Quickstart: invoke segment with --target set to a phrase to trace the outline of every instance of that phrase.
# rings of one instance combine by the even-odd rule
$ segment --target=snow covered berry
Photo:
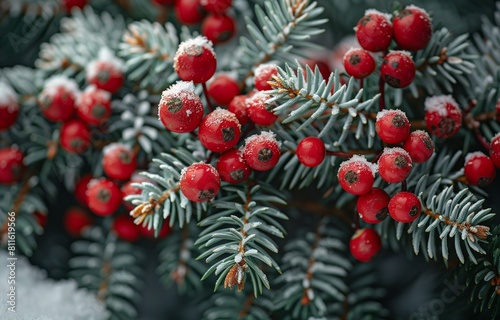
[[[248,164],[246,163],[240,150],[236,149],[231,149],[221,154],[216,164],[216,168],[220,175],[221,179],[225,181],[233,184],[242,182],[248,178],[252,171]]]
[[[78,238],[82,236],[84,230],[89,227],[93,225],[93,217],[89,213],[82,209],[77,207],[71,207],[64,213],[63,224],[65,229],[67,233],[74,237]]]
[[[363,49],[374,52],[384,51],[388,49],[392,39],[392,25],[390,21],[390,15],[372,9],[366,11],[364,16],[360,19],[355,28],[355,34],[359,43]]]
[[[75,188],[74,189],[73,194],[75,198],[80,205],[87,206],[87,199],[86,192],[88,187],[88,183],[94,178],[91,174],[86,174],[82,176],[81,176],[75,184]]]
[[[398,144],[404,141],[408,136],[410,132],[410,124],[408,119],[406,115],[403,111],[399,110],[383,110],[377,113],[375,128],[378,135],[383,142],[390,144]]]
[[[492,160],[488,156],[481,152],[473,152],[468,154],[465,158],[464,173],[467,179],[470,184],[475,185],[482,187],[489,185],[494,179],[496,175],[496,168]]]
[[[420,201],[416,195],[410,192],[402,191],[393,196],[389,202],[388,208],[390,216],[396,221],[404,223],[408,223],[413,221],[418,218],[421,212],[421,205]]]
[[[234,18],[226,14],[223,13],[219,14],[210,14],[204,19],[202,23],[201,30],[202,35],[212,42],[214,45],[226,42],[230,40],[234,36],[236,28]]]
[[[198,37],[187,40],[180,44],[174,58],[174,68],[179,76],[179,78],[185,81],[192,81],[195,83],[203,83],[210,79],[214,75],[217,64],[215,52],[213,50],[212,42],[205,37],[199,35]]]
[[[246,99],[249,97],[246,95],[238,95],[233,98],[230,103],[228,107],[228,110],[236,115],[240,124],[243,125],[249,123],[250,119],[248,115],[247,110]]]
[[[271,64],[262,64],[257,67],[254,71],[254,83],[255,89],[259,90],[260,91],[267,90],[271,90],[272,88],[268,83],[268,81],[272,81],[272,76],[278,73],[277,66],[278,65],[274,64],[269,63]]]
[[[200,125],[198,133],[198,138],[204,147],[214,152],[223,152],[232,148],[238,143],[241,135],[241,126],[236,116],[228,110],[220,108],[217,108],[203,119]]]
[[[205,163],[195,163],[186,168],[181,172],[180,183],[180,189],[185,197],[194,202],[206,202],[212,200],[217,194],[220,188],[220,176],[216,169],[212,165]]]
[[[13,125],[16,121],[19,115],[19,111],[18,96],[11,86],[3,82],[0,82],[0,131],[7,129]]]
[[[455,135],[462,126],[462,112],[458,104],[451,95],[441,95],[439,96],[434,96],[426,98],[425,103],[425,118],[427,129],[437,137],[446,139]]]
[[[431,138],[427,132],[422,130],[415,130],[417,131],[411,132],[403,144],[403,148],[407,151],[411,158],[413,162],[417,163],[421,163],[425,162],[430,159],[430,158],[434,152],[434,144]]]
[[[243,149],[243,157],[247,164],[253,169],[259,171],[266,171],[271,169],[278,163],[280,156],[280,148],[281,144],[276,139],[275,134],[270,131],[253,135],[245,139],[245,145]]]
[[[359,261],[364,262],[368,262],[372,260],[380,250],[382,247],[381,239],[378,233],[374,230],[370,228],[365,228],[363,229],[358,229],[354,234],[350,240],[349,247],[351,253],[354,258]]]
[[[270,97],[269,95],[264,92],[258,92],[246,99],[245,103],[247,107],[246,111],[251,121],[257,125],[264,126],[269,126],[275,123],[278,117],[278,116],[268,110],[268,106],[266,102]]]
[[[112,224],[112,229],[117,236],[122,240],[129,242],[134,242],[140,239],[141,233],[141,227],[135,224],[133,218],[129,216],[125,215],[120,215],[115,217]]]
[[[54,76],[46,81],[43,91],[38,95],[38,104],[44,117],[51,121],[65,121],[73,116],[75,108],[75,103],[79,94],[78,85],[73,79],[70,79],[65,76]]]
[[[345,53],[343,60],[344,68],[347,74],[352,76],[357,79],[363,79],[369,76],[375,70],[376,66],[375,61],[368,51],[358,48],[352,48]]]
[[[409,5],[396,16],[394,18],[392,22],[393,24],[393,36],[400,49],[404,50],[415,51],[423,49],[426,47],[430,40],[432,35],[432,24],[427,12],[423,9],[413,5]]]
[[[88,83],[94,85],[98,88],[115,94],[122,87],[125,80],[124,73],[124,62],[113,54],[110,49],[105,47],[100,49],[97,59],[90,62],[86,67],[86,78]]]
[[[70,153],[75,153],[79,154],[85,151],[89,147],[90,143],[90,132],[87,127],[82,121],[78,120],[69,120],[61,125],[60,136],[60,143],[63,149]]]
[[[229,9],[231,5],[233,0],[201,0],[200,3],[203,8],[207,11],[215,13],[222,13]]]
[[[403,88],[409,86],[413,81],[415,77],[416,71],[415,65],[409,53],[405,51],[392,51],[384,57],[380,70],[381,76],[388,85],[395,88]]]
[[[208,84],[208,93],[210,97],[214,100],[216,104],[223,106],[228,105],[232,101],[234,97],[238,95],[240,92],[239,86],[234,77],[226,73],[218,73]]]
[[[122,202],[122,194],[118,185],[112,181],[108,179],[104,178],[94,179],[88,183],[88,187],[86,192],[87,198],[87,204],[90,210],[97,215],[102,216],[108,216],[114,213],[120,206]]]
[[[491,142],[490,147],[490,157],[494,164],[497,168],[500,168],[500,133],[498,133],[498,134],[494,136]]]
[[[177,83],[169,87],[167,90],[163,91],[161,99],[159,103],[158,114],[159,118],[162,123],[168,130],[179,133],[186,133],[195,130],[201,123],[204,113],[204,109],[203,104],[199,96],[194,92],[195,88],[192,82],[178,81]]]
[[[371,190],[374,182],[374,177],[378,167],[374,164],[369,162],[364,156],[354,155],[352,158],[341,163],[337,175],[339,183],[346,192],[356,195],[361,195],[366,193]]]
[[[109,92],[104,90],[99,89],[93,85],[89,85],[85,90],[76,100],[76,110],[78,117],[86,123],[90,125],[97,125],[101,124],[107,120],[111,114],[111,96]]]
[[[136,169],[137,165],[136,157],[131,147],[125,144],[121,143],[111,143],[104,147],[103,152],[102,164],[104,172],[107,176],[113,179],[122,180],[128,180]]]
[[[201,22],[205,16],[205,13],[204,13],[199,0],[175,0],[175,14],[178,21],[183,24],[190,25],[196,24]]]
[[[389,195],[382,189],[378,188],[372,188],[370,191],[360,196],[357,201],[357,210],[361,219],[367,223],[376,224],[382,222],[388,215],[388,206],[390,199]]]
[[[315,167],[321,164],[325,158],[326,154],[326,149],[324,143],[320,138],[314,137],[306,137],[300,141],[297,147],[296,152],[299,162],[308,167]]]
[[[0,184],[10,184],[19,181],[21,178],[25,168],[23,161],[24,161],[24,156],[22,152],[18,149],[14,147],[4,147],[0,149]]]
[[[407,178],[411,171],[412,167],[412,161],[410,156],[407,151],[403,149],[398,147],[392,148],[385,148],[382,154],[379,159],[378,164],[378,171],[381,178],[387,182],[392,183],[396,183],[401,182]]]

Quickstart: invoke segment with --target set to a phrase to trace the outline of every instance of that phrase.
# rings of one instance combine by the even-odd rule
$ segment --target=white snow
[[[379,15],[384,17],[390,25],[392,25],[391,21],[392,17],[392,15],[388,13],[382,12],[375,9],[367,9],[364,14],[365,16],[373,14],[374,15]]]
[[[276,135],[274,132],[270,131],[263,131],[259,134],[255,134],[245,139],[245,145],[247,145],[252,142],[255,141],[261,141],[268,140],[277,142],[279,147],[281,147],[281,142],[276,140]],[[239,150],[242,151],[244,150]]]
[[[453,106],[457,109],[459,109],[458,103],[455,100],[451,95],[439,95],[437,96],[427,97],[424,103],[426,112],[436,112],[441,116],[446,116],[448,113],[446,106],[448,104],[449,104]]]
[[[80,93],[77,83],[74,80],[62,75],[57,75],[50,78],[46,81],[42,95],[47,95],[51,97],[57,95],[60,88],[64,88],[65,91],[72,94],[76,99]]]
[[[264,76],[276,70],[277,69],[277,65],[273,63],[270,63],[266,64],[262,64],[255,68],[254,73],[255,77]]]
[[[210,51],[214,56],[215,57],[216,56],[215,52],[213,48],[213,43],[205,37],[203,36],[197,36],[197,37],[189,39],[180,43],[176,53],[174,57],[174,66],[177,65],[177,62],[179,55],[183,54],[187,49],[194,47],[201,47]]]
[[[239,263],[242,261],[243,257],[241,253],[237,253],[239,254],[236,254],[234,258],[234,262],[238,264]]]
[[[403,50],[390,50],[390,53],[400,53],[411,58],[412,58],[411,52]]]
[[[477,151],[476,152],[472,152],[468,153],[465,157],[465,163],[467,163],[475,158],[482,157],[486,157],[486,156],[483,152]]]
[[[404,149],[400,147],[388,147],[384,148],[382,156],[383,155],[391,155],[396,153],[398,154],[402,154],[407,157],[410,158],[410,157],[407,151]]]
[[[79,106],[83,103],[91,105],[89,104],[95,99],[98,103],[101,102],[110,101],[111,97],[111,93],[107,91],[99,89],[94,85],[90,85],[86,87],[86,88],[83,92],[83,94],[79,95],[75,103]]]
[[[102,151],[104,156],[121,149],[121,150],[125,150],[131,152],[131,150],[132,150],[130,146],[126,144],[118,142],[114,142],[116,143],[111,143],[105,146]]]
[[[206,126],[210,127],[214,126],[218,126],[222,121],[226,120],[238,123],[238,127],[241,131],[241,126],[235,114],[225,109],[218,107],[213,111],[207,115],[204,121]]]
[[[495,135],[494,136],[491,141],[492,145],[500,144],[500,132],[499,132]]]
[[[261,105],[265,105],[267,100],[271,99],[270,98],[270,95],[269,95],[263,91],[258,91],[258,92],[249,97],[245,99],[245,103],[247,106],[251,104]]]
[[[364,156],[360,155],[353,155],[349,160],[345,161],[340,164],[339,170],[346,165],[350,163],[355,163],[359,166],[368,167],[366,168],[370,169],[374,177],[375,177],[376,172],[378,171],[378,167],[376,163],[372,163],[365,158]]]
[[[422,13],[426,19],[431,20],[429,15],[427,11],[424,9],[413,4],[409,5],[408,5],[404,8],[407,10],[416,10]]]
[[[162,92],[160,103],[159,101],[158,115],[160,119],[160,111],[162,107],[167,105],[168,100],[172,99],[172,98],[176,97],[184,102],[189,101],[195,101],[202,105],[201,99],[195,92],[195,87],[192,81],[186,82],[188,81],[178,81]],[[186,114],[189,116],[191,115],[191,111],[189,110],[189,114],[186,110]]]
[[[378,112],[376,117],[376,121],[377,121],[386,115],[392,115],[394,116],[399,115],[405,119],[408,120],[406,115],[405,112],[402,111],[398,109],[385,109],[383,110]]]
[[[102,70],[103,62],[109,68],[111,72],[120,73],[124,73],[124,61],[119,58],[107,47],[102,47],[99,51],[97,58],[89,63],[86,67],[86,75],[87,79],[93,78],[97,76],[100,70]]]
[[[0,82],[0,108],[2,108],[7,107],[9,112],[12,112],[18,109],[18,96],[11,86],[6,83],[2,82]]]

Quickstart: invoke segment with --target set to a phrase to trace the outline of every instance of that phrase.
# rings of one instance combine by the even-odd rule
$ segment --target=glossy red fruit
[[[249,137],[245,140],[245,145],[243,151],[243,157],[247,164],[253,169],[259,171],[266,171],[271,169],[278,163],[280,156],[280,143],[276,139],[275,134],[269,131],[270,132],[262,132],[258,135],[256,134]]]
[[[374,177],[377,169],[375,164],[373,164],[368,161],[362,156],[355,155],[350,159],[341,163],[337,175],[339,183],[346,192],[356,195],[361,195],[369,192],[372,188],[374,181]]]
[[[76,207],[72,207],[67,210],[64,215],[63,222],[65,229],[67,233],[74,237],[81,237],[85,228],[89,227],[93,225],[93,217],[83,209]]]
[[[108,119],[112,112],[111,107],[111,94],[107,91],[98,89],[95,85],[89,85],[86,89],[78,98],[76,102],[76,110],[78,117],[86,123],[90,125],[98,125],[104,123]]]
[[[19,181],[24,173],[25,167],[24,162],[23,164],[24,157],[23,153],[15,147],[5,147],[0,149],[0,184],[10,184]]]
[[[86,67],[86,78],[88,83],[94,85],[98,88],[113,93],[118,92],[123,85],[125,80],[124,71],[124,64],[122,60],[117,58],[109,49],[106,48],[99,50],[99,54],[97,59],[90,62]]]
[[[479,186],[484,187],[490,184],[494,179],[496,175],[496,168],[492,160],[482,152],[474,152],[468,154],[465,158],[464,173],[467,179],[470,184]]]
[[[74,195],[77,201],[80,205],[87,206],[87,198],[86,194],[87,188],[88,183],[94,178],[91,174],[86,174],[82,176],[81,176],[79,180],[76,182],[74,191]]]
[[[232,148],[238,143],[241,135],[241,127],[237,118],[233,113],[225,109],[217,108],[203,119],[200,125],[198,133],[198,138],[202,144],[204,146],[209,150],[216,152],[223,152]]]
[[[404,51],[392,51],[384,57],[380,70],[381,76],[388,85],[395,88],[403,88],[409,86],[413,81],[415,77],[416,71],[415,65],[409,53]]]
[[[219,14],[210,14],[203,20],[201,28],[201,33],[215,45],[229,41],[233,37],[235,33],[236,28],[234,18],[228,15],[223,13]]]
[[[175,14],[178,21],[183,24],[190,25],[196,24],[201,22],[205,15],[200,4],[201,0],[176,0],[175,5]]]
[[[497,168],[500,168],[500,133],[498,133],[492,140],[490,146],[490,158],[494,164]]]
[[[248,164],[244,160],[240,150],[236,149],[231,149],[221,154],[216,164],[216,168],[219,173],[222,180],[234,184],[242,182],[248,178],[252,171]]]
[[[349,245],[350,251],[353,257],[357,260],[363,262],[368,262],[372,260],[380,250],[382,247],[381,239],[379,235],[375,230],[369,228],[365,228],[356,230],[350,241]]]
[[[76,100],[79,94],[78,87],[75,81],[64,76],[55,76],[47,81],[43,90],[38,97],[38,104],[44,117],[49,120],[54,122],[61,121],[65,121],[72,117],[74,113]]]
[[[394,18],[392,22],[393,24],[393,36],[400,49],[404,50],[415,51],[423,49],[426,47],[430,40],[432,35],[432,24],[428,14],[424,9],[417,7],[413,5],[409,5],[396,16]]]
[[[70,120],[61,125],[60,136],[60,143],[63,149],[70,153],[75,153],[79,154],[85,151],[89,147],[90,143],[90,132],[87,127],[82,121],[78,120]]]
[[[434,144],[432,140],[427,132],[422,130],[417,130],[410,133],[408,137],[403,144],[403,148],[407,151],[411,158],[414,163],[422,163],[428,161],[434,152]]]
[[[375,61],[368,51],[358,48],[352,48],[345,53],[343,60],[344,68],[347,73],[357,79],[363,79],[369,76],[375,70],[376,66]]]
[[[103,151],[103,155],[102,162],[104,173],[109,177],[113,179],[122,180],[128,180],[136,169],[137,165],[136,157],[132,149],[127,145],[120,143],[112,143],[104,147]]]
[[[12,88],[12,87],[3,82],[0,82],[0,131],[10,128],[16,121],[18,117],[19,113],[18,96],[16,92]]]
[[[324,143],[320,138],[314,137],[306,137],[300,141],[297,147],[296,152],[299,162],[308,167],[315,167],[319,165],[324,161],[326,154],[326,149]]]
[[[374,52],[384,51],[388,49],[392,39],[392,25],[390,21],[390,16],[373,9],[371,9],[366,11],[364,16],[360,19],[355,28],[355,34],[359,43],[363,49]]]
[[[167,90],[163,91],[161,99],[159,103],[158,114],[159,118],[162,123],[168,130],[179,133],[186,133],[195,130],[201,123],[204,113],[204,109],[203,104],[199,96],[194,92],[195,88],[192,82],[178,81],[177,83],[169,87]]]
[[[236,115],[237,118],[241,125],[244,125],[250,122],[250,119],[248,115],[247,108],[246,99],[248,98],[247,95],[238,95],[233,98],[230,103],[228,107],[228,110]]]
[[[383,142],[390,144],[398,144],[404,141],[408,136],[410,132],[410,123],[405,113],[400,110],[386,110],[388,109],[378,112],[376,120],[375,128],[378,135]]]
[[[232,0],[201,0],[200,2],[202,7],[206,10],[210,12],[217,13],[222,13],[226,11],[231,6],[232,2]]]
[[[134,242],[140,239],[141,231],[141,227],[135,224],[133,218],[129,216],[124,215],[120,215],[115,217],[112,225],[112,229],[118,237],[120,239],[129,242]]]
[[[185,81],[192,81],[195,83],[203,83],[210,79],[215,73],[217,62],[212,43],[206,37],[198,36],[198,37],[184,41],[179,46],[174,58],[174,68],[179,76],[179,78]]]
[[[75,7],[81,9],[82,9],[88,4],[88,0],[63,0],[63,3],[64,7],[68,13]]]
[[[397,147],[393,148],[385,148],[382,154],[379,159],[378,164],[378,171],[381,178],[387,182],[392,183],[396,183],[401,182],[407,178],[411,171],[412,167],[412,161],[410,155],[404,149]]]
[[[390,199],[389,195],[382,189],[378,188],[372,188],[370,191],[360,196],[357,201],[357,210],[361,219],[366,222],[372,224],[376,224],[382,222],[388,215],[388,206]]]
[[[209,164],[203,163],[195,163],[184,169],[181,174],[180,181],[180,189],[185,197],[194,202],[206,202],[212,200],[217,194],[220,188],[220,178],[219,174],[215,168]]]
[[[108,216],[114,213],[119,208],[123,198],[120,189],[117,184],[112,181],[105,178],[91,180],[88,184],[88,188],[86,193],[87,197],[87,204],[91,211],[100,216]]]
[[[440,96],[435,96],[426,98],[425,103],[425,118],[427,129],[435,136],[446,139],[455,135],[462,126],[462,112],[458,104],[451,95],[446,96],[442,95]]]
[[[399,222],[406,223],[412,222],[417,219],[421,212],[421,205],[420,201],[416,195],[410,192],[402,191],[393,196],[389,202],[388,208],[390,216],[395,220]]]
[[[170,233],[171,233],[172,229],[169,224],[169,220],[168,219],[164,221],[162,226],[158,234],[157,240],[158,239],[166,238]],[[149,229],[148,228],[147,226],[141,226],[140,229],[141,235],[148,238],[155,238],[155,232],[153,228]]]
[[[258,92],[250,97],[245,101],[247,108],[247,113],[251,121],[257,125],[264,126],[269,126],[275,123],[278,117],[278,116],[268,110],[268,106],[266,102],[270,97],[269,95],[263,92]]]
[[[272,88],[268,83],[268,82],[273,80],[272,77],[273,76],[278,74],[277,65],[275,64],[262,64],[256,68],[254,72],[254,83],[255,89],[259,90],[260,91],[267,90],[271,90]]]
[[[233,77],[228,74],[220,73],[213,78],[208,85],[208,93],[215,103],[222,106],[228,105],[240,92],[239,86],[237,82]]]

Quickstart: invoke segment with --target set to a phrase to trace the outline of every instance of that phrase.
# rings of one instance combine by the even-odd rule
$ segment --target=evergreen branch
[[[210,300],[211,303],[209,308],[204,311],[202,319],[205,320],[232,320],[236,319],[241,320],[252,320],[256,319],[263,320],[271,320],[270,315],[274,307],[271,296],[273,294],[269,291],[266,291],[256,299],[254,295],[250,290],[243,290],[243,292],[222,291],[215,294],[213,296]]]

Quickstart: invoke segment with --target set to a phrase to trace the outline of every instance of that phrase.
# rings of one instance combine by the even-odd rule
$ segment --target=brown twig
[[[141,217],[137,224],[142,224],[146,217],[154,213],[155,209],[160,207],[170,196],[171,194],[176,192],[180,190],[180,186],[178,183],[176,186],[166,191],[161,195],[159,199],[150,198],[148,202],[140,204],[131,211],[131,215],[135,218]]]
[[[101,301],[105,301],[107,292],[108,292],[109,286],[109,277],[111,274],[112,270],[111,265],[108,261],[104,261],[102,266],[102,270],[103,278],[99,285],[99,288],[97,294],[97,298]]]
[[[179,285],[183,284],[186,276],[189,271],[189,269],[186,262],[183,258],[182,252],[185,250],[190,250],[187,247],[187,240],[189,240],[189,226],[185,225],[181,231],[181,244],[179,250],[180,256],[178,265],[176,269],[172,271],[170,277]]]
[[[474,242],[476,237],[481,240],[485,240],[489,234],[490,228],[486,226],[480,225],[476,226],[472,226],[468,221],[462,224],[455,221],[450,220],[449,218],[436,213],[429,209],[424,209],[423,213],[431,217],[432,219],[437,220],[437,219],[441,220],[443,224],[452,226],[456,228],[461,231],[466,230],[468,236],[471,241]]]

